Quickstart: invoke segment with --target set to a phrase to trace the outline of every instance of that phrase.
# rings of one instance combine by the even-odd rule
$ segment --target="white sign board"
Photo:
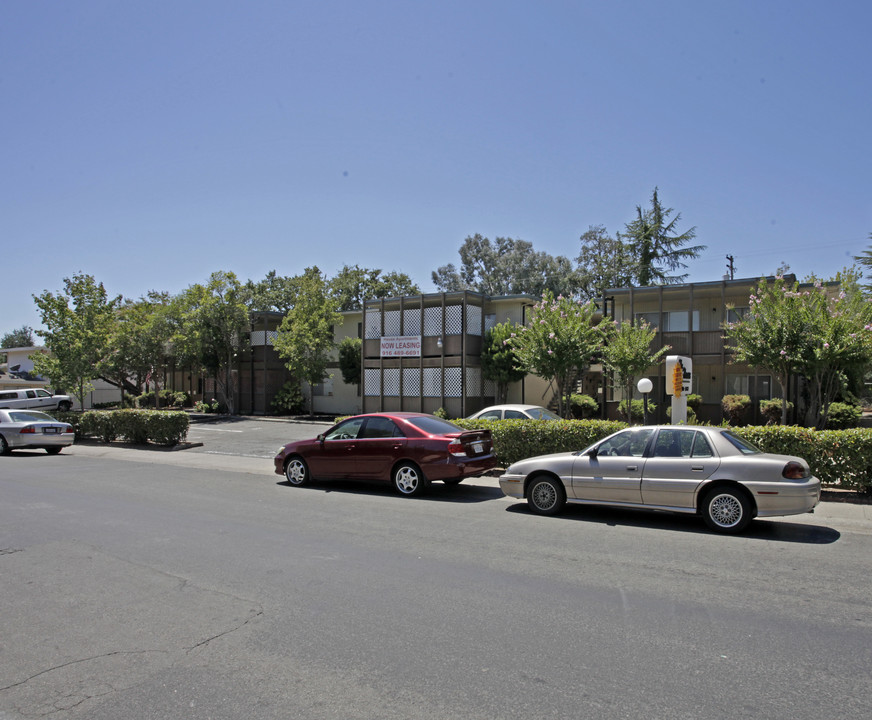
[[[393,357],[421,357],[421,335],[416,336],[381,336],[380,354],[382,358]]]
[[[666,391],[667,395],[686,395],[690,393],[692,388],[692,359],[685,356],[671,355],[666,358],[665,370],[666,376]],[[680,393],[675,392],[680,389]]]

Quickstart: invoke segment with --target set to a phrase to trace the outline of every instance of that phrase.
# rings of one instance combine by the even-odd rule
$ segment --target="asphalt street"
[[[294,437],[310,437],[325,427],[252,418],[194,425],[186,449],[172,450],[81,444],[57,456],[24,452],[0,458],[0,720],[42,717],[107,720],[264,718],[506,720],[534,718],[866,718],[872,715],[872,606],[867,585],[872,565],[872,522],[865,507],[826,503],[813,515],[756,521],[742,537],[715,536],[693,517],[574,507],[558,519],[533,516],[522,503],[503,497],[494,478],[471,478],[453,489],[437,483],[424,499],[401,498],[388,487],[338,482],[294,489],[274,474],[271,459],[280,444]]]

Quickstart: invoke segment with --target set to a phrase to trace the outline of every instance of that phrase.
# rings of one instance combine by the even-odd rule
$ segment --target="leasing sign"
[[[381,337],[380,354],[382,358],[391,357],[421,357],[421,335],[417,336],[385,336]]]

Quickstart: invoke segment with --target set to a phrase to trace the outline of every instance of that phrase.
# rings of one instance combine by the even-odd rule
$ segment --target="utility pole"
[[[734,262],[734,256],[730,255],[727,255],[726,258],[728,261],[727,268],[729,271],[730,276],[730,280],[733,280],[735,271]]]

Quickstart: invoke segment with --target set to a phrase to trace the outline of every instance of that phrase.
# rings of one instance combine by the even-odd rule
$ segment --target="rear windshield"
[[[49,422],[57,422],[56,420],[45,413],[37,411],[11,411],[9,414],[11,422],[28,422],[32,421]]]
[[[529,416],[535,419],[546,420],[560,420],[561,418],[556,414],[544,408],[531,408],[527,410]]]
[[[729,431],[725,431],[721,434],[725,438],[744,454],[760,454],[762,451],[746,441],[741,439],[734,435]]]
[[[464,431],[461,428],[445,420],[435,417],[430,417],[424,416],[422,417],[413,417],[408,419],[409,423],[419,429],[428,434],[441,435],[456,434]]]

